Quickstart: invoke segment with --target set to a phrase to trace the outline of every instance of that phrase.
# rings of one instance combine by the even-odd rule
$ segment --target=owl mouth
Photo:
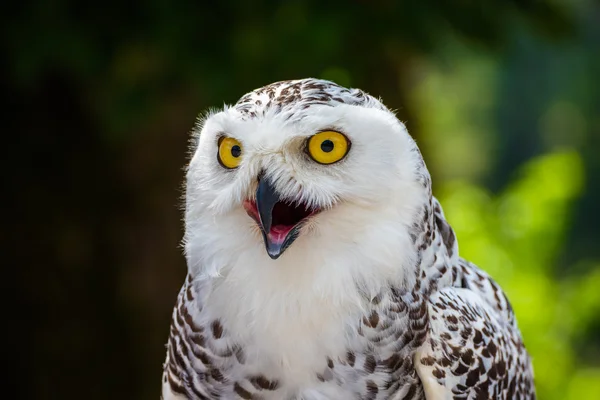
[[[268,179],[260,179],[256,195],[256,201],[248,200],[244,202],[244,207],[249,216],[255,220],[261,229],[267,252],[272,259],[277,259],[293,242],[298,237],[300,229],[307,219],[321,210],[312,208],[308,204],[292,202],[281,199],[279,195],[271,183]]]

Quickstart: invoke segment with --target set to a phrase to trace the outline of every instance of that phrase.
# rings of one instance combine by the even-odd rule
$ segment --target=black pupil
[[[321,150],[327,153],[332,151],[334,147],[334,145],[332,141],[330,140],[326,140],[321,143]]]
[[[231,153],[233,157],[238,158],[241,154],[241,149],[239,145],[233,145],[231,149]]]

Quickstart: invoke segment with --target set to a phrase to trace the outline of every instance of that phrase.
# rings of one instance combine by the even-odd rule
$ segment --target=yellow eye
[[[308,152],[312,159],[318,163],[323,164],[332,164],[342,159],[348,152],[350,148],[350,142],[343,134],[333,131],[324,131],[316,134],[311,137],[308,142]]]
[[[224,137],[219,140],[218,145],[218,160],[221,165],[226,168],[231,169],[237,168],[240,163],[242,154],[242,147],[241,143],[237,140],[229,137]]]

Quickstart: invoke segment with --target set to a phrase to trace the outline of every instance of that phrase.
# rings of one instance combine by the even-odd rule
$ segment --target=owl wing
[[[446,287],[430,296],[428,307],[430,327],[427,340],[416,352],[415,365],[425,390],[427,400],[450,399],[454,400],[491,399],[535,399],[532,370],[529,357],[524,347],[520,333],[512,317],[512,311],[503,293],[497,295],[500,290],[494,282],[490,281],[487,287],[493,287],[494,291],[488,293],[483,284],[473,288]],[[500,298],[508,304],[508,309],[499,309]],[[498,300],[495,304],[490,301],[490,295],[495,295]]]

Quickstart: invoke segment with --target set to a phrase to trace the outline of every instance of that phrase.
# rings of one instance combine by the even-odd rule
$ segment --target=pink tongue
[[[270,231],[267,236],[271,242],[279,244],[283,242],[284,241],[286,236],[293,227],[294,226],[282,225],[274,225],[276,226],[272,226]]]

